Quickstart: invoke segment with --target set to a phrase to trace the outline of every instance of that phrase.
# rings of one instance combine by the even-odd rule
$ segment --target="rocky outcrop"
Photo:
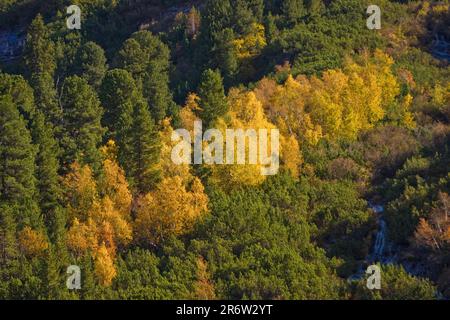
[[[0,31],[0,62],[8,62],[17,59],[22,53],[25,42],[25,36],[17,32],[5,31]]]

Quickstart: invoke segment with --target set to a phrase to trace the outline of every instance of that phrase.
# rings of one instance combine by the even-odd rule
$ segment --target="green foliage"
[[[35,201],[36,191],[36,181],[34,176],[35,168],[35,158],[36,150],[31,142],[31,135],[27,128],[24,120],[10,96],[0,96],[0,166],[2,169],[0,172],[0,198],[3,203],[8,203],[12,206],[17,205],[19,209],[23,211],[18,218],[20,225],[30,225],[34,227],[38,227],[42,226],[41,224],[39,211]]]
[[[91,165],[96,173],[100,169],[101,163],[101,157],[98,149],[100,145],[104,131],[100,123],[103,111],[96,93],[89,85],[86,80],[77,76],[67,77],[63,86],[61,101],[64,113],[64,137],[62,142],[63,156],[64,163],[68,164],[74,161],[78,161],[82,163]]]
[[[108,68],[106,62],[106,58],[103,49],[99,46],[93,42],[88,42],[79,49],[76,65],[79,67],[79,72],[84,79],[87,80],[88,84],[95,88],[99,87]]]
[[[33,119],[32,128],[32,136],[33,142],[37,147],[36,162],[36,169],[35,174],[38,193],[39,204],[40,208],[43,213],[46,225],[49,231],[49,234],[54,235],[56,222],[55,220],[60,208],[61,194],[61,189],[59,183],[58,169],[59,165],[58,159],[59,149],[53,135],[52,127],[47,124],[42,113],[38,112]]]
[[[169,49],[159,38],[146,31],[141,31],[133,34],[131,38],[124,42],[122,49],[119,51],[118,58],[120,67],[130,72],[139,85],[156,121],[160,121],[168,114],[168,110],[172,108],[173,101],[171,93],[169,89]]]
[[[54,43],[50,39],[49,31],[45,24],[41,15],[37,15],[29,27],[26,41],[27,45],[25,53],[25,60],[29,74],[37,74],[46,73],[53,75],[56,67]]]
[[[433,56],[435,33],[447,40],[448,3],[379,0],[382,11],[382,30],[369,30],[366,26],[368,0],[206,0],[193,9],[191,0],[127,1],[81,0],[76,2],[82,9],[82,30],[67,30],[65,23],[67,1],[0,0],[0,27],[2,35],[27,33],[22,58],[0,62],[0,68],[16,75],[0,73],[0,299],[435,299],[438,290],[448,299],[450,286],[447,220],[450,188],[449,161],[450,140],[449,75],[448,63]],[[170,158],[170,137],[163,135],[200,117],[208,128],[229,111],[226,91],[254,89],[253,106],[260,106],[262,117],[269,119],[284,135],[281,154],[295,158],[295,171],[285,171],[284,157],[280,172],[255,186],[214,182],[210,168],[181,166],[163,162]],[[363,279],[349,283],[346,279],[367,264],[380,218],[387,222],[386,247],[396,253],[392,265],[382,265],[382,290],[368,290]],[[152,222],[151,228],[142,227],[143,238],[154,239],[161,228],[184,227],[156,242],[137,240],[138,216],[143,202],[149,208],[144,216]],[[65,287],[67,265],[78,264],[82,271],[82,290],[70,291]],[[177,192],[168,191],[174,180],[189,200],[192,188],[201,200],[188,205],[189,210],[179,209]],[[69,182],[85,208],[73,208],[62,199],[62,181]],[[383,106],[371,121],[360,118],[363,108],[375,113],[377,106]],[[383,204],[385,211],[377,215],[368,209],[369,203]],[[342,100],[342,110],[333,107],[322,115],[317,110]],[[353,139],[338,130],[332,131],[334,123],[337,128],[355,128]],[[64,178],[75,161],[79,167],[78,173]],[[319,118],[331,119],[327,126],[317,127],[315,121]],[[188,106],[182,112],[176,103],[184,103],[189,94]],[[73,221],[73,213],[77,209],[84,220]],[[423,266],[419,279],[411,266]],[[376,64],[374,50],[385,64]]]
[[[381,284],[381,290],[368,290],[366,286],[366,281],[361,281],[357,288],[356,295],[356,299],[381,300],[379,299],[390,300],[432,300],[436,299],[436,287],[428,280],[422,278],[418,278],[410,275],[401,267],[390,265],[384,265],[381,270],[382,279]]]
[[[218,296],[227,299],[331,299],[338,298],[343,284],[336,276],[333,270],[334,266],[326,257],[323,251],[315,246],[310,239],[310,228],[306,220],[305,203],[298,203],[297,193],[295,185],[289,177],[283,176],[269,181],[263,190],[250,190],[234,191],[229,194],[215,191],[210,196],[212,204],[211,213],[199,227],[192,245],[209,263]]]
[[[127,135],[130,142],[129,148],[130,154],[124,153],[122,156],[125,170],[133,185],[138,193],[146,193],[153,187],[160,177],[160,171],[158,167],[160,156],[160,143],[154,122],[151,117],[146,102],[139,98],[135,103],[133,113],[133,122]]]
[[[206,126],[208,126],[216,119],[224,115],[228,111],[228,107],[225,95],[223,86],[222,79],[220,72],[208,69],[203,73],[200,85],[199,86],[198,91],[200,99],[200,106],[201,108],[200,115]]]

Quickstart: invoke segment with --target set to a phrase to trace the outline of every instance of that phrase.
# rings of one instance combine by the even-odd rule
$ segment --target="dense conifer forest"
[[[450,299],[450,1],[328,0],[0,0],[0,299],[202,299],[344,299]],[[204,128],[225,132],[230,128],[279,130],[278,173],[264,176],[261,163],[223,165],[173,162],[177,131],[193,135],[200,120]],[[381,28],[368,28],[368,6],[377,5],[381,11]],[[69,28],[67,8],[73,4],[81,8],[80,28]],[[369,288],[366,270],[371,265],[380,269],[381,287]],[[68,266],[79,267],[82,282],[70,288]]]

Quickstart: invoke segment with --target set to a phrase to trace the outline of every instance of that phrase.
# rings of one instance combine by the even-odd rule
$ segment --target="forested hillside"
[[[450,299],[450,6],[449,1],[327,0],[70,0],[0,0],[0,299]],[[200,119],[204,127],[224,132],[230,128],[279,130],[279,173],[262,176],[260,164],[228,165],[174,163],[173,158],[177,128],[192,135]],[[381,268],[381,289],[371,290],[366,286],[365,268],[375,264]],[[68,29],[66,7],[75,4],[81,8],[81,29]],[[381,7],[381,29],[370,30],[366,25],[368,5]],[[81,286],[73,291],[66,286],[68,266],[81,267]]]

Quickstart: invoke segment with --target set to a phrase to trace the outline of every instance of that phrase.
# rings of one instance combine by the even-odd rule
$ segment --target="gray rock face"
[[[444,37],[437,34],[436,34],[434,40],[432,44],[432,52],[433,56],[437,58],[437,59],[450,61],[450,43],[446,41]]]
[[[0,62],[6,62],[11,61],[18,58],[22,53],[25,42],[25,36],[15,32],[4,31],[0,31]]]

